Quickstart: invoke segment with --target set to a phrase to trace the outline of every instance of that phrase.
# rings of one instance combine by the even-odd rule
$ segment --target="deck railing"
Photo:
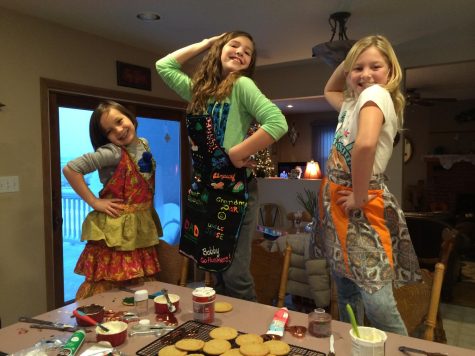
[[[76,194],[62,191],[62,218],[63,216],[62,233],[64,242],[80,242],[82,224],[86,216],[93,209]]]

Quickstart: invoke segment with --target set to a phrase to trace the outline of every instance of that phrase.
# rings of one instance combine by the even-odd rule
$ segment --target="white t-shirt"
[[[381,110],[384,116],[384,120],[376,150],[375,159],[373,167],[373,174],[377,174],[384,173],[388,162],[392,154],[394,138],[397,132],[398,121],[393,102],[389,92],[384,88],[378,85],[372,85],[361,92],[360,96],[355,100],[345,100],[339,114],[335,137],[333,145],[338,154],[334,154],[329,158],[334,160],[331,168],[337,168],[347,170],[350,174],[351,170],[351,152],[357,135],[359,114],[362,107],[369,102],[374,102]]]

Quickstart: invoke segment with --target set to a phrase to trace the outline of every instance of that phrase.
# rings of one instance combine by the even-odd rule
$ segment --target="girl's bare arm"
[[[335,70],[327,82],[324,89],[324,93],[325,97],[328,102],[335,110],[339,112],[343,103],[344,98],[343,93],[345,86],[346,80],[346,76],[343,69],[343,61]]]

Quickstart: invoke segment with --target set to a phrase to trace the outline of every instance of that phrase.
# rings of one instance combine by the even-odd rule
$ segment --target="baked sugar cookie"
[[[203,348],[203,352],[209,355],[220,355],[231,349],[231,344],[229,341],[221,339],[212,339],[212,340],[205,342],[205,344]]]
[[[203,340],[190,338],[186,338],[180,340],[175,343],[175,347],[180,350],[191,352],[193,352],[198,351],[202,349],[205,343]]]
[[[218,327],[210,331],[209,336],[214,339],[231,340],[236,338],[238,334],[237,330],[231,327],[221,326],[223,327]]]
[[[231,311],[233,308],[232,304],[227,302],[216,302],[215,305],[215,312],[219,313],[223,313]]]
[[[237,345],[241,346],[248,343],[263,343],[263,338],[259,335],[249,333],[251,334],[242,334],[237,337],[235,341]]]

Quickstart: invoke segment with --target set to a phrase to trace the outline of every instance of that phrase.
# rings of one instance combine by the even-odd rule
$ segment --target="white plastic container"
[[[387,336],[385,332],[381,330],[375,328],[369,327],[358,327],[360,338],[356,337],[353,332],[353,328],[349,331],[352,342],[352,356],[385,356],[385,343]]]
[[[144,289],[145,290],[139,290],[134,293],[134,301],[135,311],[138,316],[143,316],[148,314],[148,291]]]

